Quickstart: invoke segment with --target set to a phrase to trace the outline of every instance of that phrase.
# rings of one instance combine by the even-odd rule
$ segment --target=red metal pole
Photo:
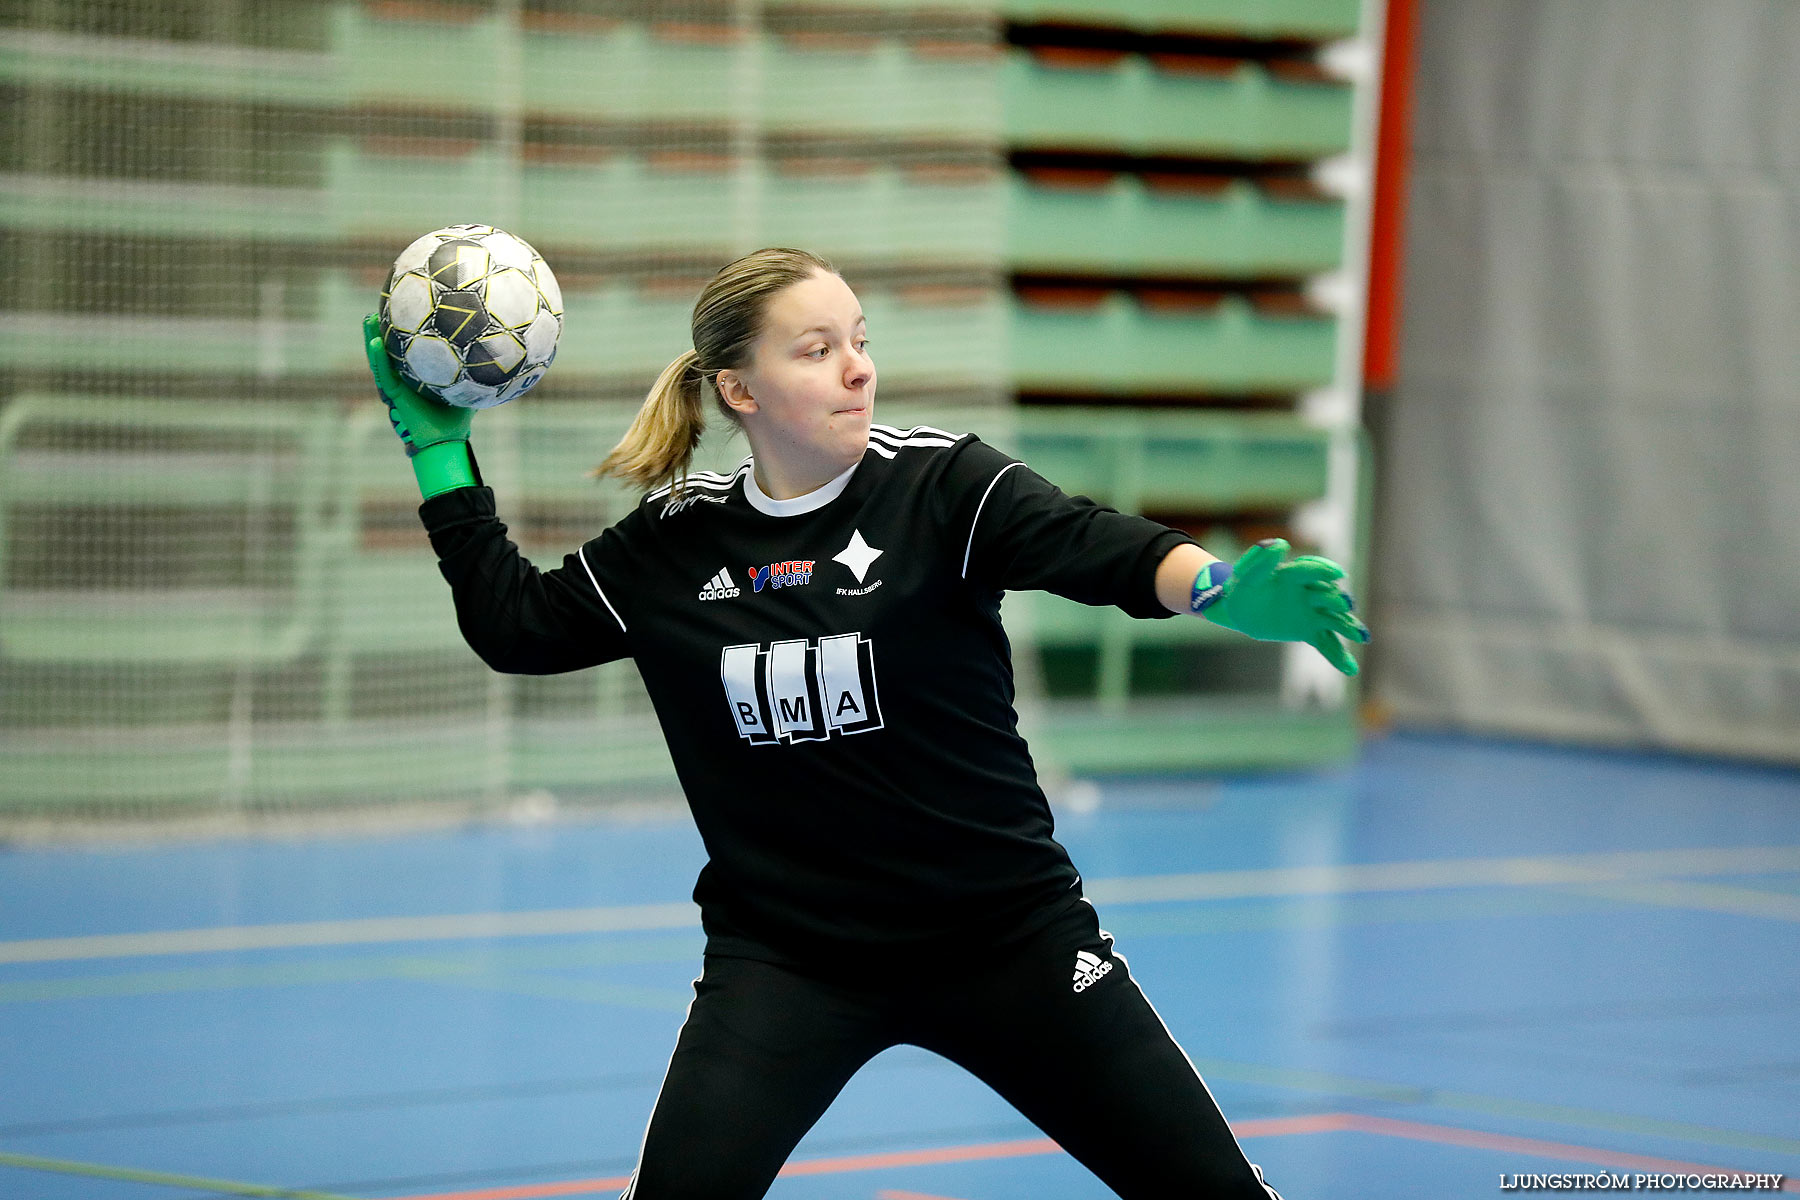
[[[1382,87],[1374,171],[1374,201],[1371,215],[1370,270],[1364,361],[1364,383],[1370,389],[1391,389],[1398,374],[1401,278],[1416,25],[1416,0],[1388,0],[1385,28]]]

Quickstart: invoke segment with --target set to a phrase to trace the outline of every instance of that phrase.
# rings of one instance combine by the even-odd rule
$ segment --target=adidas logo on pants
[[[1085,950],[1079,950],[1076,955],[1073,989],[1076,993],[1080,993],[1093,985],[1113,969],[1113,964]]]

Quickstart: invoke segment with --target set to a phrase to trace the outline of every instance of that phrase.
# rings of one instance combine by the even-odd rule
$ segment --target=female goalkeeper
[[[707,938],[702,971],[625,1195],[633,1200],[731,1200],[763,1196],[788,1154],[864,1062],[899,1042],[925,1047],[972,1071],[1124,1198],[1276,1196],[1238,1147],[1206,1087],[1113,950],[1061,844],[1015,718],[1009,648],[998,614],[1003,590],[1036,588],[1147,618],[1192,612],[1261,640],[1309,640],[1347,675],[1357,668],[1341,639],[1367,640],[1333,563],[1265,541],[1228,566],[1177,531],[1070,496],[974,436],[871,424],[877,377],[856,296],[827,261],[795,249],[764,249],[726,265],[701,292],[692,315],[693,346],[667,367],[603,469],[649,489],[633,512],[543,573],[512,545],[468,448],[470,413],[424,400],[395,377],[369,319],[368,356],[426,498],[420,510],[469,644],[493,670],[541,675],[634,658],[655,708],[709,858],[693,890]],[[703,392],[745,433],[752,455],[730,474],[685,471],[703,427]]]

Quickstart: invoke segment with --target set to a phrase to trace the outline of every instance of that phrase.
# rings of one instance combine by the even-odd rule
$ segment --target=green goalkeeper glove
[[[1354,614],[1354,600],[1340,584],[1346,573],[1335,561],[1305,554],[1283,562],[1291,547],[1284,539],[1259,541],[1229,567],[1215,561],[1199,572],[1189,607],[1215,623],[1263,641],[1304,641],[1316,647],[1334,667],[1347,676],[1356,675],[1359,668],[1341,638],[1367,644],[1370,631]]]
[[[404,382],[395,370],[381,339],[378,316],[372,313],[364,318],[363,327],[368,361],[380,395],[388,409],[390,421],[412,464],[424,499],[461,487],[478,486],[480,481],[468,443],[474,411],[430,400]]]

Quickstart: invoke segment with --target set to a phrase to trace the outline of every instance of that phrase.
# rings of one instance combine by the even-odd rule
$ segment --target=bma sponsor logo
[[[775,589],[805,585],[811,582],[816,560],[791,560],[746,569],[753,586],[753,592],[760,593],[767,586]]]
[[[870,640],[855,632],[818,638],[779,641],[769,645],[749,644],[728,646],[722,652],[721,679],[738,735],[753,744],[764,745],[827,740],[832,734],[849,735],[883,728]]]

